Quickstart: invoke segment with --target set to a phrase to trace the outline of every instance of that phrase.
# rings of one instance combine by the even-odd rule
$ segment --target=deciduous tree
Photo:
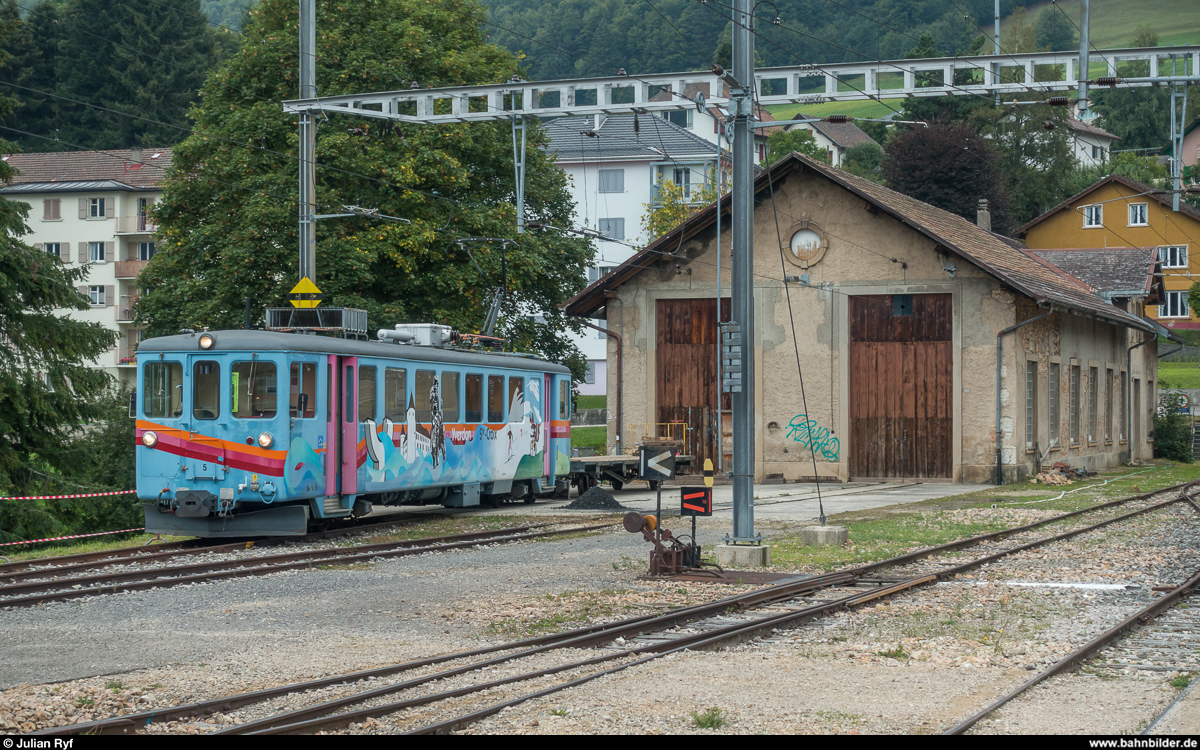
[[[521,244],[506,251],[508,298],[501,327],[520,346],[584,370],[583,359],[563,335],[574,324],[557,307],[581,287],[593,252],[589,242],[547,229],[517,235],[512,135],[510,122],[440,125],[400,125],[369,118],[333,114],[320,119],[317,140],[317,213],[344,213],[343,205],[368,207],[412,223],[392,223],[361,218],[326,219],[317,225],[317,282],[329,304],[367,309],[373,327],[388,327],[397,322],[434,321],[476,331],[485,317],[489,285],[500,281],[500,246],[475,245],[470,250],[489,278],[485,280],[453,240],[465,237],[508,237]],[[241,50],[206,81],[200,104],[192,110],[197,132],[177,147],[158,213],[161,245],[140,281],[152,291],[139,299],[138,314],[153,334],[174,332],[183,327],[240,327],[247,296],[258,313],[266,306],[286,304],[286,293],[297,281],[297,129],[295,116],[283,113],[279,101],[298,98],[298,7],[289,0],[265,0],[251,13]],[[325,95],[508,80],[519,72],[512,54],[485,42],[480,28],[484,10],[473,0],[427,3],[420,0],[370,0],[348,6],[325,0],[318,3],[317,87]],[[527,220],[568,227],[573,210],[564,175],[544,152],[545,132],[535,122],[529,125],[525,195]]]
[[[889,141],[880,169],[887,185],[893,189],[974,221],[978,202],[982,198],[988,199],[993,209],[994,224],[998,219],[1003,225],[1007,204],[995,149],[986,138],[966,123],[939,120],[926,127],[914,127],[896,135]]]

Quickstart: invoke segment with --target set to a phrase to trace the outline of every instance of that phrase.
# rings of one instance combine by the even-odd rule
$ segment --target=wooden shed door
[[[671,429],[672,434],[682,433],[684,441],[682,452],[696,457],[695,465],[701,465],[707,457],[717,463],[718,441],[722,428],[717,399],[721,395],[717,372],[719,337],[716,299],[712,298],[657,300],[656,387],[657,422],[679,425]],[[729,319],[730,299],[722,298],[723,321]],[[722,409],[730,410],[730,395],[724,395]]]
[[[858,478],[952,478],[952,299],[950,294],[854,296],[850,300],[849,400],[851,429],[850,476]]]

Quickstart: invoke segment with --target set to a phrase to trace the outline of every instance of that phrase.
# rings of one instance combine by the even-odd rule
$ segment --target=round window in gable
[[[822,259],[828,247],[828,242],[820,228],[808,221],[800,221],[792,229],[792,233],[789,243],[789,260],[803,269],[807,269]]]

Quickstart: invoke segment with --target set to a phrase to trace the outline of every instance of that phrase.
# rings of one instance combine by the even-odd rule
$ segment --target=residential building
[[[728,108],[724,106],[701,106],[697,106],[675,111],[661,112],[658,116],[717,146],[724,153],[730,153],[732,128]],[[783,130],[782,126],[755,128],[753,134],[755,142],[754,163],[758,166],[766,157],[766,141],[770,134]],[[709,95],[709,85],[705,83],[688,83],[686,87],[686,96],[693,100],[702,95],[706,99]],[[754,102],[754,117],[757,122],[773,122],[774,118],[766,108]],[[666,101],[674,96],[668,91],[659,91],[650,101]],[[729,86],[725,86],[727,96]]]
[[[1194,251],[1200,240],[1200,212],[1182,200],[1178,213],[1173,210],[1170,192],[1118,175],[1109,175],[1019,228],[1017,233],[1031,250],[1043,250],[1073,248],[1156,248],[1157,259],[1163,274],[1163,296],[1158,305],[1149,307],[1148,316],[1167,328],[1179,330],[1200,328],[1200,319],[1189,309],[1188,292],[1194,280],[1192,275],[1200,272],[1200,263],[1193,259]]]
[[[842,166],[845,153],[849,148],[865,143],[874,143],[872,138],[851,122],[832,123],[814,117],[814,121],[798,123],[788,126],[787,130],[802,129],[813,133],[817,146],[825,150],[828,155],[829,163],[836,167]],[[799,111],[793,116],[798,119],[809,116]]]
[[[1072,151],[1077,164],[1082,167],[1092,167],[1109,162],[1113,146],[1119,137],[1091,123],[1072,118],[1067,121],[1071,132]]]
[[[596,265],[588,270],[588,282],[594,282],[636,252],[647,241],[642,223],[649,206],[656,202],[661,184],[668,179],[683,189],[685,195],[699,200],[705,185],[711,186],[714,175],[722,171],[729,180],[728,169],[719,170],[720,153],[716,145],[663,118],[652,115],[601,115],[594,117],[557,119],[546,124],[550,152],[567,175],[571,197],[575,204],[574,227],[595,233],[598,250]],[[606,334],[591,330],[575,341],[589,361],[589,382],[577,383],[579,393],[592,396],[606,393]]]
[[[0,192],[6,199],[28,203],[31,207],[27,223],[33,232],[21,239],[69,266],[87,267],[88,274],[77,290],[90,301],[90,309],[59,311],[73,318],[98,323],[120,334],[116,345],[94,362],[119,381],[132,385],[136,379],[136,349],[141,334],[134,322],[133,306],[138,294],[137,276],[156,251],[155,224],[148,211],[161,196],[161,183],[171,160],[171,149],[136,149],[126,150],[11,154],[3,158],[20,173]]]
[[[1095,470],[1150,456],[1157,360],[1154,348],[1136,345],[1157,339],[1156,328],[1141,316],[1148,296],[1129,295],[1123,308],[1098,295],[1085,282],[1027,254],[1020,245],[965,219],[794,152],[755,179],[754,269],[755,330],[742,340],[743,356],[753,363],[755,481],[914,479],[966,482],[1021,481],[1052,460]],[[610,425],[609,444],[631,445],[662,423],[670,424],[685,453],[731,467],[731,398],[719,390],[717,311],[728,306],[728,294],[716,285],[718,219],[723,253],[731,238],[729,196],[701,210],[563,305],[569,315],[606,318],[608,328],[622,330],[621,367],[615,366],[618,348],[609,344],[609,391],[622,391],[623,426]]]

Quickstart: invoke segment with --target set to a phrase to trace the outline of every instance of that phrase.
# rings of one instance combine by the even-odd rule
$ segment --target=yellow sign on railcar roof
[[[320,304],[323,299],[323,295],[313,281],[307,277],[303,277],[288,294],[289,300],[294,307],[299,308],[315,308]]]

